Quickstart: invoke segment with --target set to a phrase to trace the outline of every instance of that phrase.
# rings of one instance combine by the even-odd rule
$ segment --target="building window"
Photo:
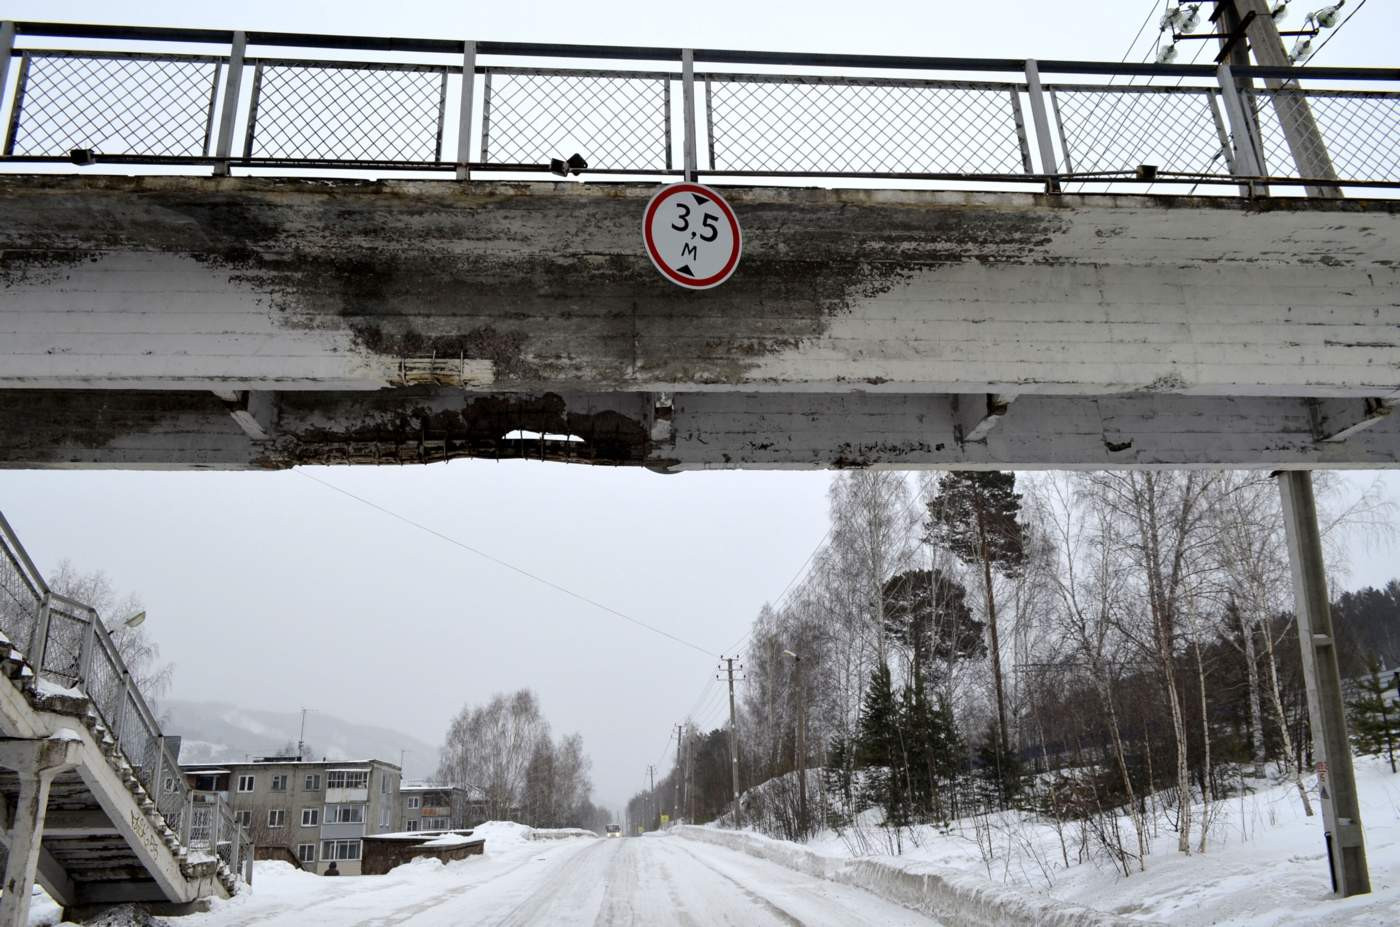
[[[327,789],[346,788],[368,788],[368,770],[332,770],[327,773]]]
[[[306,827],[318,826],[320,822],[320,808],[303,808],[301,812],[301,826]]]
[[[330,840],[322,842],[322,860],[331,860],[344,861],[359,860],[361,851],[361,840]]]
[[[304,790],[311,791],[318,791],[321,787],[321,778],[320,774],[306,774],[304,780]]]
[[[423,826],[424,830],[444,830],[449,828],[449,819],[445,817],[436,817],[432,818],[424,819]]]
[[[415,810],[420,807],[420,798],[416,796],[408,797],[407,804],[408,809]]]
[[[308,844],[300,844],[297,849],[299,861],[303,863],[312,863],[316,862],[316,844],[312,843]]]
[[[171,776],[165,776],[163,784],[163,792],[170,792],[174,790],[175,784],[175,779]]]
[[[354,824],[363,824],[365,806],[361,804],[347,804],[343,805],[326,805],[325,821],[329,824],[349,823]]]
[[[269,809],[267,823],[270,828],[279,828],[285,826],[286,813],[284,809]]]
[[[389,825],[390,810],[387,804],[381,805],[381,816],[380,827],[383,829],[387,829]]]
[[[248,793],[254,791],[255,776],[251,775],[240,775],[238,779],[238,786],[237,791],[241,793]]]
[[[416,832],[419,828],[419,822],[416,820],[409,820],[407,823],[407,832]]]
[[[240,810],[235,812],[235,820],[242,827],[246,828],[251,826],[252,818],[252,810]]]
[[[288,783],[288,776],[284,774],[273,775],[270,787],[272,791],[286,791]]]

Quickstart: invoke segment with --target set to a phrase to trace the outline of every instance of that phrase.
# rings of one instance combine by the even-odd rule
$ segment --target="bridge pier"
[[[79,764],[79,740],[50,738],[43,740],[11,740],[0,742],[0,764],[15,771],[20,784],[13,821],[7,823],[9,851],[0,903],[0,924],[27,924],[32,890],[40,861],[50,785],[58,774]]]

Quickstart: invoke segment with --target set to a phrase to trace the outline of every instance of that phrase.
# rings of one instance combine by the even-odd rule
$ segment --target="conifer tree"
[[[882,662],[874,670],[862,704],[856,748],[858,764],[866,769],[866,791],[870,798],[884,807],[887,824],[898,826],[908,823],[904,799],[906,758],[900,728],[900,706],[896,700],[889,665]]]
[[[1381,678],[1378,665],[1371,660],[1368,674],[1357,682],[1358,695],[1348,703],[1353,744],[1361,754],[1386,754],[1393,773],[1397,771],[1395,751],[1400,742],[1400,702],[1392,703],[1387,700],[1388,686]],[[1392,677],[1400,681],[1400,673]]]
[[[1021,496],[1015,490],[1015,473],[995,471],[953,471],[940,478],[937,492],[929,504],[930,521],[926,523],[926,540],[943,545],[965,563],[979,565],[982,569],[988,629],[990,637],[989,653],[994,681],[1000,754],[1007,757],[1010,753],[1004,690],[1000,660],[996,604],[993,583],[993,571],[1009,576],[1017,575],[1026,558],[1024,534],[1020,518]]]

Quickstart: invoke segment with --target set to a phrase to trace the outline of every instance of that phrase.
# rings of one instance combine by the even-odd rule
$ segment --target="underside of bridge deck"
[[[0,177],[0,466],[283,467],[304,463],[404,463],[470,457],[551,459],[658,469],[820,467],[1394,466],[1400,459],[1400,417],[1387,414],[1400,394],[1400,202],[1036,194],[731,187],[725,191],[744,228],[744,256],[734,277],[716,290],[688,293],[658,276],[641,248],[641,212],[655,187],[636,185],[85,176]]]

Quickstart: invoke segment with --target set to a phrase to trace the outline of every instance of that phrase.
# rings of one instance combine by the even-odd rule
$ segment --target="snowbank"
[[[596,832],[579,828],[536,828],[531,830],[531,839],[540,840],[546,840],[565,839],[583,837],[596,838],[600,837]]]
[[[915,861],[892,857],[847,859],[824,856],[799,845],[754,834],[693,826],[678,826],[673,831],[680,836],[729,848],[809,875],[862,888],[887,900],[949,922],[970,927],[1141,927],[1147,922],[1108,915],[1078,906],[1043,901],[978,877]]]

